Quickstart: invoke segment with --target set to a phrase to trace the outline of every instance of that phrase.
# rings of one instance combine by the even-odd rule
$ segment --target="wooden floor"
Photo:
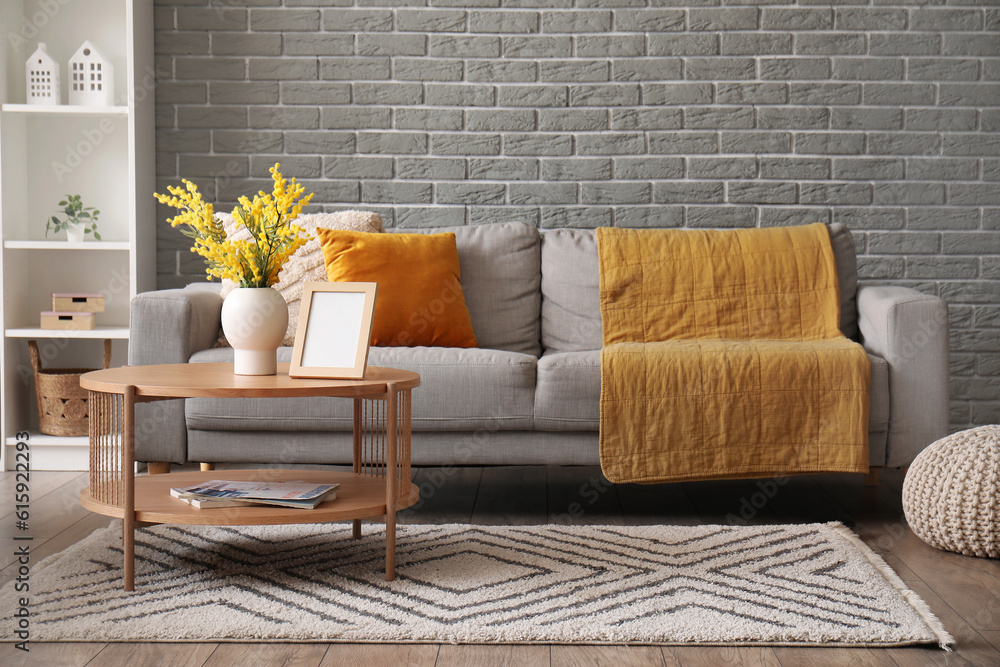
[[[798,477],[781,484],[754,481],[714,482],[645,486],[608,484],[594,467],[499,467],[495,468],[419,469],[414,477],[424,496],[419,505],[400,514],[401,522],[507,524],[569,523],[626,525],[659,524],[844,522],[882,555],[906,583],[924,599],[957,640],[955,653],[920,647],[888,649],[857,648],[578,646],[384,645],[187,643],[141,644],[70,643],[30,644],[30,654],[15,649],[9,640],[12,600],[2,600],[4,614],[0,660],[1,665],[178,665],[185,666],[236,665],[357,666],[434,665],[682,665],[687,666],[746,665],[853,665],[1000,665],[1000,562],[938,551],[920,542],[905,525],[900,504],[901,472],[884,471],[878,488],[864,488],[860,474]],[[82,510],[77,497],[87,478],[80,473],[34,472],[31,478],[31,526],[33,562],[64,549],[110,521]],[[6,546],[0,552],[0,584],[15,577],[15,474],[5,472],[0,483],[0,533]]]

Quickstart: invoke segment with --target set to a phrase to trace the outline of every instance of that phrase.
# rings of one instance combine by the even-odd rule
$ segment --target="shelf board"
[[[130,243],[126,241],[90,241],[78,242],[58,241],[5,240],[3,246],[8,249],[70,250],[120,250],[129,251]]]
[[[84,436],[66,437],[45,435],[35,431],[29,431],[29,439],[26,441],[30,447],[41,446],[64,446],[85,447],[89,447],[89,436]],[[5,440],[5,445],[17,445],[18,439],[13,436],[8,436]]]
[[[35,327],[22,327],[5,329],[4,335],[9,338],[36,338],[40,339],[53,338],[100,339],[129,339],[129,326],[116,326],[102,325],[90,330],[52,330]]]
[[[3,104],[0,108],[3,112],[33,114],[51,114],[90,115],[127,115],[129,110],[127,106],[93,106],[71,105],[40,105],[18,104]]]

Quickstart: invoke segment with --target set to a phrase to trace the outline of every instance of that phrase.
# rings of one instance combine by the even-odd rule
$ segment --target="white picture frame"
[[[377,284],[373,282],[307,282],[304,286],[298,318],[298,324],[289,371],[290,378],[364,379],[370,345]]]

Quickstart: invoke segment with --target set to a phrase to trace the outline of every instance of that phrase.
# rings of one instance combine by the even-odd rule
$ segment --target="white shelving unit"
[[[5,444],[0,450],[2,469],[13,468],[13,446],[18,432],[30,433],[32,470],[85,470],[87,466],[87,437],[54,437],[39,433],[27,339],[37,339],[45,368],[99,367],[102,359],[102,339],[114,339],[113,364],[123,364],[127,358],[129,303],[134,294],[155,288],[154,119],[153,0],[75,0],[66,3],[47,0],[1,0],[0,5],[0,34],[5,36],[0,59],[0,225],[3,240],[0,261],[3,283],[0,328],[3,332],[0,432]],[[62,101],[68,101],[68,61],[84,40],[90,40],[114,66],[115,106],[26,105],[25,61],[42,41],[62,70]],[[97,316],[98,328],[86,331],[41,330],[39,312],[51,309],[51,292],[103,292],[106,310]],[[67,242],[64,233],[46,236],[46,219],[59,212],[58,202],[67,194],[80,194],[84,203],[101,211],[97,226],[103,241]]]

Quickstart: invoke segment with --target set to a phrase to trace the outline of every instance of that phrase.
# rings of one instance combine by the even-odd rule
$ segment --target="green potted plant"
[[[63,214],[67,217],[63,219],[53,215],[46,223],[46,237],[50,231],[56,233],[66,229],[68,242],[83,242],[86,233],[93,233],[95,240],[102,240],[96,226],[100,211],[92,207],[85,207],[82,203],[80,195],[65,195],[66,199],[59,202],[59,206],[63,207]]]

